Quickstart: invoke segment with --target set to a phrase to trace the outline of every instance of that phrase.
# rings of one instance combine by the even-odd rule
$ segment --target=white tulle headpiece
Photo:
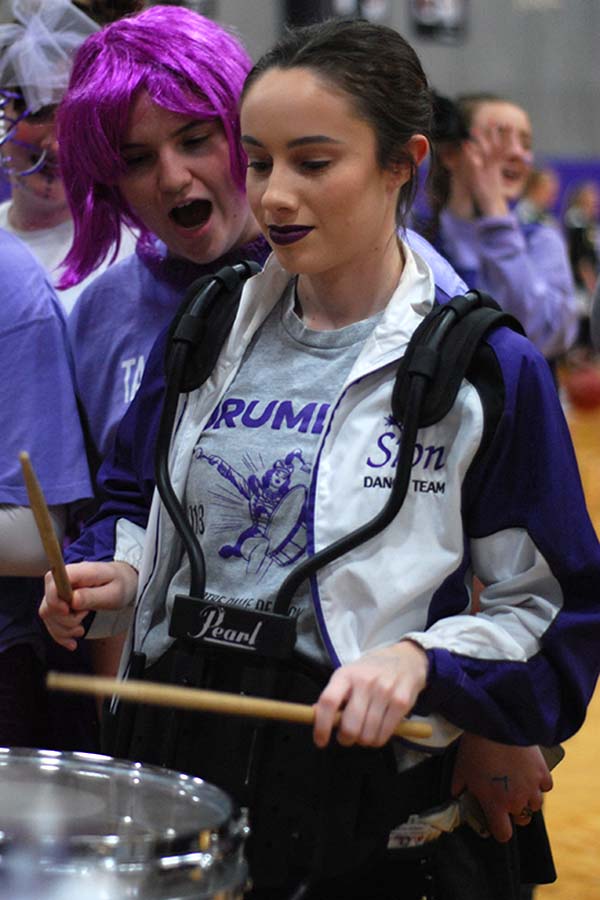
[[[73,58],[78,48],[88,36],[99,29],[98,25],[68,0],[9,0],[6,6],[11,6],[14,24],[0,24],[0,88],[16,87],[20,89],[30,112],[35,112],[42,107],[58,103],[67,88]]]

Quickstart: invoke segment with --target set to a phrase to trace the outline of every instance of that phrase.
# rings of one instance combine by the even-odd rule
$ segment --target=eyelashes
[[[323,171],[331,165],[332,161],[327,159],[311,160],[300,161],[294,167],[304,173],[314,173]],[[248,159],[247,168],[259,174],[265,174],[271,171],[273,163],[269,160],[264,160]]]

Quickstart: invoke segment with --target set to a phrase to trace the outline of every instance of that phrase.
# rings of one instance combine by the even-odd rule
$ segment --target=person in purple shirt
[[[64,534],[68,505],[92,495],[68,352],[65,323],[60,305],[41,265],[20,240],[0,228],[0,273],[2,284],[2,302],[0,306],[0,418],[3,427],[0,445],[0,743],[4,746],[50,746],[47,702],[43,682],[47,649],[36,611],[43,594],[42,577],[48,566],[31,511],[19,461],[19,451],[28,451],[45,495],[58,537]]]
[[[530,339],[548,360],[552,360],[567,351],[577,337],[578,317],[574,286],[564,240],[558,228],[550,223],[521,223],[514,207],[522,193],[533,163],[531,122],[527,113],[519,105],[494,95],[483,94],[464,97],[454,103],[447,98],[437,98],[435,145],[436,159],[432,170],[431,187],[432,221],[426,231],[470,287],[489,292],[500,305],[520,321]]]
[[[115,429],[137,390],[151,345],[176,312],[186,287],[197,277],[248,257],[262,264],[269,252],[247,205],[244,188],[245,160],[238,143],[237,102],[251,60],[239,42],[219,25],[187,9],[159,6],[108,25],[85,42],[76,56],[69,87],[59,110],[58,128],[63,176],[76,227],[76,236],[66,260],[61,285],[77,283],[115,248],[122,226],[130,225],[140,232],[136,253],[101,275],[79,298],[68,326],[78,390],[97,451],[102,457],[110,450]]]

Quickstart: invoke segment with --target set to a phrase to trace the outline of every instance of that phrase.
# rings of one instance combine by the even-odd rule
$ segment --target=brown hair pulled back
[[[402,223],[411,206],[417,189],[417,167],[405,145],[414,134],[422,134],[429,138],[431,130],[432,100],[426,76],[414,50],[400,34],[391,28],[358,19],[332,19],[288,31],[274,47],[260,58],[248,75],[242,95],[242,101],[252,85],[267,71],[274,68],[289,69],[300,67],[310,69],[343,91],[351,100],[358,115],[370,124],[375,132],[379,165],[383,168],[409,163],[411,178],[401,189],[397,213],[398,219]]]

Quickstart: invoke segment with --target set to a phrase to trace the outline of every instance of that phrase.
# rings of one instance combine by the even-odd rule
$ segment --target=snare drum
[[[124,900],[130,898],[152,900],[238,900],[243,894],[247,879],[247,869],[242,850],[248,828],[226,793],[198,778],[150,766],[84,753],[64,753],[42,750],[0,749],[0,896],[18,900]]]

